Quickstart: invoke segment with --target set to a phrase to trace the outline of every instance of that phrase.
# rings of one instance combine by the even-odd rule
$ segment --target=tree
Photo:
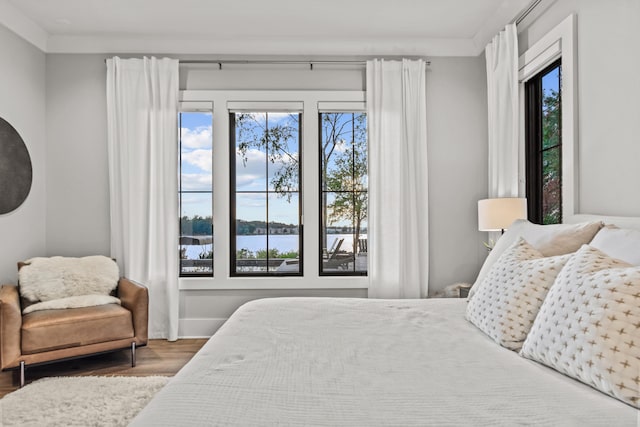
[[[281,197],[286,197],[289,202],[293,191],[297,191],[299,184],[299,168],[298,149],[293,155],[289,145],[290,141],[298,141],[300,114],[287,114],[286,118],[270,123],[269,117],[274,113],[237,113],[235,118],[237,145],[245,166],[248,159],[247,154],[248,150],[252,148],[265,152],[268,160],[271,164],[280,166],[271,177],[271,184],[277,194]]]
[[[322,197],[324,229],[330,224],[342,220],[352,220],[356,237],[354,247],[361,233],[361,226],[367,215],[367,193],[361,191],[365,184],[367,169],[366,142],[366,115],[362,113],[322,113],[321,117]],[[251,149],[257,149],[266,153],[268,161],[279,166],[270,177],[270,183],[277,194],[290,200],[292,191],[296,191],[299,185],[299,159],[297,154],[291,154],[290,141],[297,141],[301,114],[288,114],[286,119],[270,121],[270,116],[274,113],[239,113],[235,115],[237,146],[245,166],[248,159],[247,153]],[[329,206],[327,202],[327,192],[337,188],[344,189],[351,193],[337,193],[336,199]],[[323,247],[327,246],[326,233],[323,237]],[[331,158],[336,158],[332,164]]]
[[[322,180],[323,184],[322,193],[324,230],[329,225],[341,220],[351,221],[353,225],[354,237],[354,254],[360,237],[362,222],[367,218],[367,193],[362,191],[364,189],[367,172],[366,117],[365,113],[326,113],[322,116]],[[335,192],[335,199],[330,205],[327,201],[327,191],[342,190]],[[327,248],[326,232],[323,236],[323,247]],[[335,156],[333,164],[329,161]]]
[[[542,154],[542,184],[543,204],[542,209],[543,215],[542,224],[553,224],[561,222],[561,175],[561,96],[560,91],[551,89],[543,95],[542,122],[542,149],[544,150]]]
[[[367,165],[366,146],[360,139],[360,143],[354,141],[352,150],[339,152],[335,160],[335,169],[329,174],[326,182],[329,188],[342,188],[348,191],[336,192],[334,201],[327,206],[327,220],[332,224],[340,220],[352,221],[354,234],[353,251],[356,252],[361,233],[362,223],[367,219],[368,195],[366,188]]]

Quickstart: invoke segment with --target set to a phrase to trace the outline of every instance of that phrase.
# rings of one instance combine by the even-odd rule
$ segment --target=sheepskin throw
[[[62,309],[88,307],[110,304],[116,304],[121,305],[121,301],[115,297],[107,295],[84,295],[80,296],[75,296],[48,301],[40,302],[29,305],[21,313],[26,314],[37,311],[57,309]]]
[[[19,271],[20,294],[32,302],[43,301],[48,301],[75,296],[96,294],[101,295],[108,295],[116,288],[119,278],[119,270],[117,264],[110,258],[103,256],[90,256],[81,258],[60,257],[42,258],[31,258]]]

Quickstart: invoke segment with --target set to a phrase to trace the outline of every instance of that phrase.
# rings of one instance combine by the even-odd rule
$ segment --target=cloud
[[[266,198],[265,194],[247,193],[244,193],[236,195],[236,199],[238,207],[255,208],[257,207],[265,209],[266,205]]]
[[[209,173],[205,174],[189,173],[183,173],[181,181],[182,189],[184,191],[194,191],[198,190],[211,191],[212,185],[212,175]]]
[[[239,154],[236,155],[236,188],[240,190],[265,190],[266,170],[265,166],[266,158],[266,154],[260,150],[254,149],[248,149],[246,152],[246,164],[243,160],[243,157]]]
[[[181,155],[182,161],[194,166],[204,171],[208,172],[212,171],[212,149],[194,149],[196,150],[185,152],[183,151]]]
[[[212,126],[202,126],[193,129],[185,128],[181,128],[181,137],[182,147],[187,148],[207,148],[212,146]]]

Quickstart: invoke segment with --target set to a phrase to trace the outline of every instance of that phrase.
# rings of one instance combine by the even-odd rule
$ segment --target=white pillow
[[[597,232],[605,225],[601,222],[588,222],[576,224],[564,224],[542,225],[534,224],[523,218],[515,221],[498,241],[487,257],[469,294],[469,298],[473,297],[477,285],[482,282],[493,265],[504,251],[517,241],[521,237],[545,256],[554,256],[575,252],[584,244],[589,243]]]
[[[618,228],[614,226],[606,226],[597,233],[589,245],[600,250],[611,257],[619,259],[633,265],[640,265],[640,230],[635,230]]]
[[[90,256],[81,258],[60,257],[42,258],[34,258],[26,261],[27,265],[23,266],[19,271],[19,287],[21,295],[31,301],[47,301],[74,296],[94,294],[108,295],[116,288],[119,278],[119,270],[117,264],[110,258],[103,256]]]
[[[546,257],[521,238],[503,253],[482,282],[478,286],[474,298],[469,300],[466,313],[467,319],[501,345],[512,350],[520,350],[548,291],[561,269],[572,255],[570,254],[551,257]]]
[[[75,296],[48,301],[31,304],[23,310],[23,314],[27,314],[36,311],[56,309],[62,309],[88,307],[110,304],[116,304],[120,305],[121,301],[116,297],[105,295],[82,295],[80,296]]]
[[[640,408],[640,268],[611,257],[585,244],[567,263],[552,286],[522,347],[521,355],[544,364],[633,406]]]

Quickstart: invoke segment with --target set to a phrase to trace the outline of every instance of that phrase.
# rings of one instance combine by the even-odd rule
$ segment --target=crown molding
[[[47,52],[47,45],[49,34],[6,0],[0,0],[0,24],[1,24],[28,42],[32,44],[44,52]]]
[[[312,56],[325,55],[354,56],[477,56],[482,52],[493,36],[503,28],[505,22],[513,22],[521,11],[529,4],[532,0],[504,0],[496,11],[475,34],[472,38],[318,38],[311,37],[285,38],[272,37],[252,38],[171,38],[161,34],[151,36],[127,35],[77,36],[49,34],[37,24],[17,9],[8,0],[0,0],[0,23],[41,50],[46,53],[125,54],[171,54],[296,55]]]
[[[474,46],[474,54],[478,55],[482,53],[487,45],[495,35],[505,28],[506,23],[511,23],[515,21],[521,11],[525,10],[532,0],[504,0],[496,11],[484,24],[477,32],[472,39]]]
[[[47,43],[47,53],[103,53],[140,54],[209,54],[256,55],[302,55],[307,56],[332,55],[369,56],[373,55],[394,56],[402,55],[409,56],[473,56],[477,55],[473,40],[469,39],[393,38],[324,39],[314,38],[270,38],[196,39],[177,39],[162,37],[100,37],[50,36]]]

